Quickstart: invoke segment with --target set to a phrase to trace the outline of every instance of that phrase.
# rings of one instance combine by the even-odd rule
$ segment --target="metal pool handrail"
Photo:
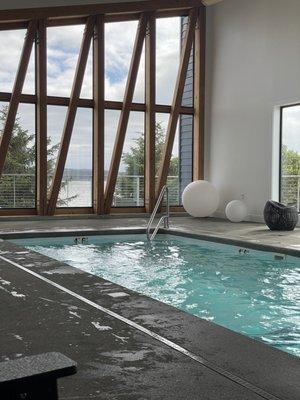
[[[147,237],[148,241],[153,241],[157,233],[160,226],[161,222],[164,222],[164,228],[167,229],[169,228],[169,218],[170,214],[169,205],[169,191],[167,185],[163,186],[157,201],[146,228]],[[152,234],[150,236],[150,232],[152,224],[159,208],[163,200],[165,195],[166,195],[166,213],[159,220]]]

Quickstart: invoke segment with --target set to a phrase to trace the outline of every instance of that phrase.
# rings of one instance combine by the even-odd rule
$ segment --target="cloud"
[[[26,32],[25,29],[18,30],[0,31],[0,61],[1,59],[0,68],[0,92],[11,92],[13,88],[14,81],[16,74]],[[23,93],[33,94],[35,89],[34,54],[34,49],[33,49],[30,60],[28,68],[27,75],[25,80]]]
[[[283,123],[282,138],[283,144],[287,146],[290,149],[296,151],[300,153],[300,106],[295,106],[293,107],[284,108],[283,113]]]

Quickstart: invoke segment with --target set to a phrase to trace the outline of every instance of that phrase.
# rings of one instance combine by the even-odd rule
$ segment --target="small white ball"
[[[182,201],[184,209],[193,217],[205,217],[209,216],[217,210],[219,203],[219,194],[217,190],[210,182],[203,180],[199,180],[191,183],[184,189],[182,196]]]
[[[246,217],[248,213],[247,207],[243,201],[239,200],[233,200],[227,204],[225,211],[225,213],[228,219],[232,222],[243,222]]]

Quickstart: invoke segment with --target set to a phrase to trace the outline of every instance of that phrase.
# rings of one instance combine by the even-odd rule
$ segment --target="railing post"
[[[15,177],[15,173],[13,176],[13,205],[14,209],[16,205],[16,186]]]
[[[137,179],[137,181],[136,194],[137,192],[136,196],[137,202],[137,206],[141,205],[140,204],[139,198],[140,186],[140,177],[138,174]]]

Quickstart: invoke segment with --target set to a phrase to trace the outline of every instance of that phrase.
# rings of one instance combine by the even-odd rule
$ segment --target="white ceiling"
[[[224,0],[202,0],[202,3],[208,6],[215,4]]]
[[[90,4],[113,3],[121,2],[136,1],[136,0],[77,0],[0,0],[0,9],[5,10],[12,9],[40,7],[44,7],[59,6],[67,5]],[[201,1],[206,5],[212,5],[223,0],[198,0]],[[144,1],[146,0],[137,0],[139,1]]]

